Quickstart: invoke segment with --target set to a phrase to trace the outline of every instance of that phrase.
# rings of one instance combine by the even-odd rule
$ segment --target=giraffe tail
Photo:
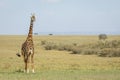
[[[21,55],[19,53],[15,54],[19,57],[21,57]]]

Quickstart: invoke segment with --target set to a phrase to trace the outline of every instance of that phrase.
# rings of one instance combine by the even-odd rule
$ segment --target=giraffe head
[[[33,22],[34,22],[36,18],[35,19],[35,14],[32,14],[31,19]]]

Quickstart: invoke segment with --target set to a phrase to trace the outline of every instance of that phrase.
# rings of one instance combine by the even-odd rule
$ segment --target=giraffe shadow
[[[20,73],[24,73],[24,71],[20,69],[19,69],[14,72]]]

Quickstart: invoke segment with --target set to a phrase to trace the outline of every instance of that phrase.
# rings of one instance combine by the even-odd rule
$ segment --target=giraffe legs
[[[33,61],[34,54],[34,50],[32,53],[32,51],[28,54],[30,55],[26,55],[23,53],[22,52],[23,56],[23,57],[25,65],[24,71],[25,73],[29,73],[30,62],[31,64],[32,72],[35,73],[34,68],[34,59]]]
[[[24,57],[25,68],[24,72],[27,73],[29,73],[30,61],[30,57],[29,57],[25,59]],[[34,69],[34,65],[33,54],[31,56],[31,62],[32,72],[35,73]]]

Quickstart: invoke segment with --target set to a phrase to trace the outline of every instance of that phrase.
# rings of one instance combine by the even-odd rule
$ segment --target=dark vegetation
[[[98,36],[99,40],[100,41],[95,42],[97,43],[85,45],[80,45],[77,43],[63,44],[65,43],[57,43],[46,41],[41,41],[41,45],[44,46],[45,49],[48,50],[53,50],[66,51],[70,51],[71,54],[76,54],[91,55],[97,55],[103,57],[120,57],[120,40],[115,40],[109,41],[105,40],[107,39],[107,35],[105,34],[101,34]]]
[[[108,41],[102,42],[104,41],[99,41],[93,44],[84,45],[80,45],[76,43],[67,44],[59,43],[60,44],[56,43],[47,41],[41,41],[41,45],[47,50],[53,50],[66,51],[70,51],[71,54],[76,54],[91,55],[97,55],[103,57],[120,57],[120,40],[111,40],[113,41]]]
[[[99,40],[103,40],[107,39],[107,35],[105,34],[100,34],[99,36]]]

